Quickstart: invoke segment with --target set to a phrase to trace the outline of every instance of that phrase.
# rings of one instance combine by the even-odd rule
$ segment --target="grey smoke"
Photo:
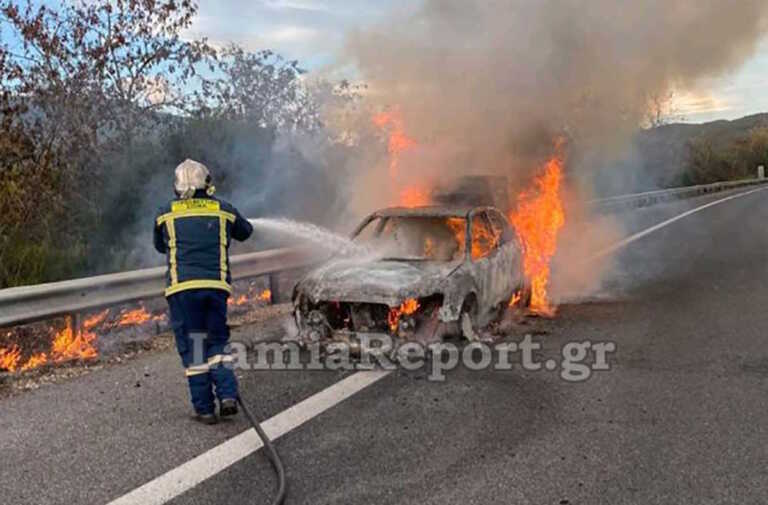
[[[702,78],[719,75],[737,68],[753,53],[766,27],[768,3],[763,0],[724,1],[662,0],[624,1],[604,0],[427,0],[415,11],[395,15],[374,28],[351,33],[344,53],[371,87],[370,98],[382,105],[399,105],[410,134],[422,143],[421,150],[404,157],[405,172],[440,173],[496,172],[521,175],[550,150],[553,135],[564,134],[571,139],[571,168],[578,172],[615,157],[621,157],[629,139],[643,121],[651,98],[666,96],[671,89],[693,89]]]
[[[384,162],[361,172],[356,184],[363,196],[356,201],[360,209],[389,204],[396,189],[420,180],[427,185],[446,176],[495,173],[509,176],[513,185],[524,189],[544,158],[551,156],[554,137],[568,138],[567,179],[567,220],[553,268],[558,299],[599,289],[601,273],[575,269],[573,262],[598,244],[610,243],[623,235],[623,222],[589,215],[582,203],[593,196],[597,174],[601,191],[629,192],[644,181],[630,142],[648,114],[649,103],[676,90],[696,90],[703,80],[732,72],[754,53],[767,26],[768,4],[765,0],[726,1],[722,0],[427,0],[409,12],[396,13],[376,27],[350,33],[345,49],[345,61],[354,65],[370,88],[368,98],[379,107],[398,107],[409,135],[419,144],[401,155],[401,178],[393,181]],[[610,258],[600,267],[609,268]]]

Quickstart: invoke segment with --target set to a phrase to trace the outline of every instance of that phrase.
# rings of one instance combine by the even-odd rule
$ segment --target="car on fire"
[[[500,317],[513,298],[521,306],[530,302],[530,287],[523,270],[523,252],[520,240],[502,212],[493,207],[466,207],[427,206],[411,208],[394,207],[377,211],[365,218],[352,234],[353,241],[365,252],[329,262],[309,272],[295,287],[293,297],[294,311],[300,338],[306,342],[336,340],[359,344],[358,333],[387,334],[394,338],[431,343],[450,335],[462,334],[470,340],[478,338],[476,331]]]

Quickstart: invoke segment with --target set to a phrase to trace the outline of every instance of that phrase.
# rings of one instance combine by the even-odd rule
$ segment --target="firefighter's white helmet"
[[[187,159],[175,168],[175,174],[174,189],[179,198],[191,198],[194,194],[196,190],[206,190],[209,195],[212,195],[214,189],[211,183],[211,178],[210,173],[207,167],[201,163],[190,159]]]

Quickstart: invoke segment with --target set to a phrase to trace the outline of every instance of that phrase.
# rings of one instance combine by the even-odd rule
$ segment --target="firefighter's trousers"
[[[238,395],[236,378],[233,371],[231,357],[225,351],[230,336],[227,321],[227,300],[229,295],[226,291],[217,289],[192,289],[173,294],[167,298],[176,344],[187,378],[193,406],[197,414],[209,414],[214,412],[215,407],[214,398],[223,399],[235,399]]]

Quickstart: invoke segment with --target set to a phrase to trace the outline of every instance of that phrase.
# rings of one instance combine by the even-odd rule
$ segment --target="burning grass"
[[[111,335],[114,342],[116,336],[120,340],[128,336],[134,340],[138,334],[140,340],[152,338],[158,334],[160,329],[167,328],[167,317],[164,307],[150,310],[142,302],[136,306],[106,309],[86,316],[79,322],[73,317],[67,317],[54,324],[37,323],[7,330],[0,339],[0,370],[14,373],[25,372],[49,365],[57,365],[75,361],[86,362],[96,360],[100,355],[99,342],[101,337]],[[270,289],[258,289],[251,283],[246,293],[229,299],[228,304],[233,311],[243,311],[251,307],[261,307],[271,303],[272,295]]]
[[[85,317],[79,325],[72,316],[64,318],[63,326],[38,324],[15,328],[7,332],[2,340],[13,342],[5,347],[0,347],[0,369],[10,372],[24,372],[52,364],[60,364],[73,361],[89,361],[98,358],[99,354],[97,342],[100,336],[124,328],[139,327],[150,321],[164,321],[166,316],[162,314],[153,315],[141,303],[138,308],[117,310],[107,309]],[[46,351],[40,351],[40,347],[47,347]],[[18,344],[24,342],[23,348]]]
[[[239,307],[251,304],[267,304],[271,303],[272,297],[272,293],[270,289],[266,289],[262,290],[257,293],[251,287],[247,293],[231,297],[228,300],[228,307]]]

